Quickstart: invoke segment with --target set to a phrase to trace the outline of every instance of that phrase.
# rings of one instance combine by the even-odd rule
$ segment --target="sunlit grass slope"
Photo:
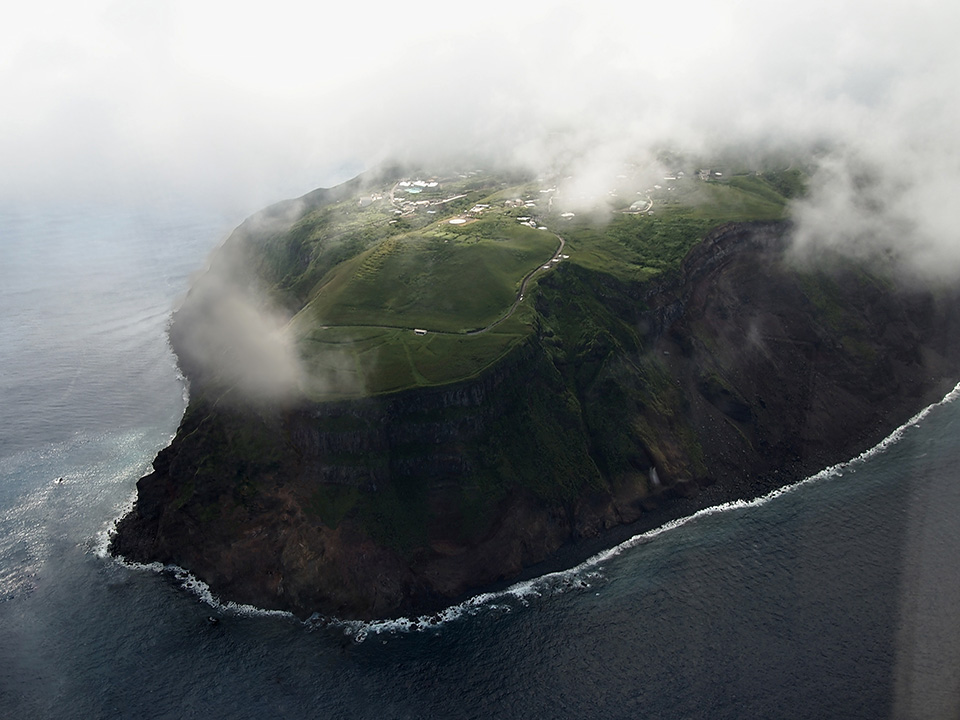
[[[665,187],[651,194],[652,207],[648,213],[615,213],[609,223],[599,227],[596,223],[574,220],[558,228],[568,243],[572,261],[590,269],[611,274],[623,280],[645,280],[678,269],[687,252],[704,237],[710,229],[725,222],[783,219],[787,214],[788,199],[777,190],[772,182],[752,173],[745,175],[732,176],[729,180],[704,182],[696,179],[673,181],[669,191]]]
[[[512,305],[524,276],[551,257],[558,244],[557,238],[550,233],[512,224],[486,238],[480,234],[487,220],[479,220],[471,225],[443,227],[439,225],[427,230],[389,238],[333,271],[304,310],[319,325],[370,325],[428,329],[432,331],[461,332],[483,328],[501,317]]]
[[[612,197],[602,217],[567,213],[555,180],[511,179],[475,172],[424,181],[404,180],[402,175],[366,184],[307,210],[287,231],[261,239],[257,253],[260,274],[296,313],[293,323],[309,378],[304,389],[314,399],[342,398],[444,384],[477,376],[534,333],[536,321],[535,301],[538,279],[547,273],[563,273],[563,263],[573,263],[602,276],[633,283],[676,272],[686,254],[712,228],[724,222],[781,219],[787,214],[789,198],[803,192],[803,173],[789,168],[763,172],[742,170],[699,176],[694,168],[627,197]],[[523,279],[535,270],[524,299],[511,315]],[[558,235],[566,241],[562,263],[549,263],[559,244]]]
[[[356,326],[315,328],[301,339],[301,351],[312,380],[306,390],[312,396],[332,399],[397,391],[413,387],[439,385],[473,377],[497,361],[530,333],[531,309],[523,306],[510,319],[487,332],[475,335],[429,333],[422,336],[405,329],[380,328]]]

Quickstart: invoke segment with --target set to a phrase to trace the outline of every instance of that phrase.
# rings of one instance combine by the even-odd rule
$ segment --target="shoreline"
[[[111,552],[108,547],[118,523],[130,510],[129,506],[113,521],[96,553],[98,557],[112,560],[132,570],[148,571],[168,575],[181,589],[191,593],[217,612],[235,613],[244,616],[277,617],[293,620],[308,628],[329,627],[341,629],[358,643],[363,641],[369,632],[416,631],[435,628],[460,617],[472,608],[490,604],[493,600],[506,596],[522,599],[530,595],[541,596],[538,587],[565,576],[564,584],[572,588],[586,585],[570,586],[570,579],[662,533],[677,529],[700,516],[762,506],[782,495],[814,482],[828,479],[844,469],[867,460],[899,442],[904,431],[920,422],[936,408],[955,401],[960,395],[960,383],[943,382],[944,393],[930,392],[925,397],[926,404],[901,424],[883,434],[878,427],[870,436],[877,436],[874,442],[855,454],[805,475],[797,467],[775,473],[779,478],[755,482],[750,486],[755,492],[746,496],[732,488],[719,488],[716,484],[700,490],[694,498],[673,497],[667,506],[646,513],[634,522],[610,528],[594,538],[587,538],[565,544],[543,561],[525,568],[518,576],[486,586],[440,603],[430,603],[404,614],[376,619],[353,619],[315,613],[307,618],[298,617],[293,611],[271,609],[220,598],[207,583],[185,568],[157,563],[142,563]]]
[[[785,492],[869,457],[899,440],[899,434],[923,419],[934,408],[953,401],[960,397],[960,381],[941,380],[937,389],[924,394],[922,408],[910,414],[907,419],[891,430],[878,426],[863,434],[846,458],[822,465],[808,463],[809,467],[800,464],[775,471],[773,475],[759,475],[752,479],[744,479],[745,488],[721,487],[719,483],[700,489],[694,498],[670,497],[667,505],[645,513],[634,522],[609,528],[598,537],[578,540],[565,544],[550,557],[525,569],[514,580],[497,583],[490,588],[491,592],[501,591],[507,587],[555,572],[561,572],[589,561],[593,557],[624,544],[639,536],[654,532],[675,522],[688,520],[703,512],[740,502],[750,504],[769,498],[779,492]],[[459,603],[467,598],[458,598]]]

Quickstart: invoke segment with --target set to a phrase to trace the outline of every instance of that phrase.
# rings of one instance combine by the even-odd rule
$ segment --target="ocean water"
[[[436,624],[416,619],[382,624],[300,622],[286,615],[219,603],[182,571],[127,567],[103,555],[105,533],[134,496],[135,482],[174,433],[185,404],[184,387],[164,335],[170,311],[231,221],[203,211],[156,208],[0,212],[0,718],[486,718],[490,717],[715,718],[935,718],[960,716],[960,403],[952,395],[901,429],[881,448],[760,501],[730,505],[635,539],[582,565],[450,608]]]

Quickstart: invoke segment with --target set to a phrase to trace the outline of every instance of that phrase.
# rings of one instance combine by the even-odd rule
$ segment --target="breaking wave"
[[[886,450],[901,440],[906,432],[917,425],[937,407],[954,402],[960,395],[960,382],[943,399],[924,408],[874,446],[851,459],[828,467],[796,483],[779,488],[752,500],[736,500],[703,509],[691,515],[670,521],[658,527],[634,536],[615,546],[597,553],[578,565],[566,570],[551,573],[518,583],[502,591],[478,594],[464,602],[432,615],[376,621],[347,621],[316,616],[307,622],[337,625],[357,642],[363,642],[371,633],[377,634],[428,630],[467,616],[472,616],[484,611],[493,612],[508,612],[519,606],[526,606],[534,599],[565,592],[588,590],[603,578],[602,565],[629,550],[703,517],[739,510],[763,506],[802,487],[838,476]]]
[[[736,500],[705,508],[689,516],[675,519],[655,528],[636,535],[617,545],[596,554],[574,567],[550,573],[517,583],[503,590],[480,593],[460,603],[431,614],[372,621],[347,620],[315,614],[302,623],[309,628],[338,628],[356,643],[362,643],[371,635],[388,635],[436,630],[449,623],[483,613],[507,613],[522,609],[543,598],[570,592],[584,592],[604,581],[602,566],[630,549],[649,542],[700,518],[733,511],[763,506],[802,487],[836,477],[883,452],[900,441],[908,430],[916,426],[936,408],[955,401],[960,395],[960,382],[943,399],[924,408],[874,446],[851,459],[828,467],[796,483],[776,489],[752,500]],[[294,615],[286,611],[264,609],[230,601],[224,602],[212,592],[207,584],[179,566],[157,563],[141,564],[114,557],[117,562],[131,568],[169,574],[186,590],[217,611],[245,616],[281,617],[295,620]],[[105,558],[113,526],[98,537],[97,554]],[[133,495],[120,517],[132,508]]]

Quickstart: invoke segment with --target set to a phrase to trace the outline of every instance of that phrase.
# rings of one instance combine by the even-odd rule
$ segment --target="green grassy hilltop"
[[[221,597],[310,616],[315,611],[346,617],[384,617],[438,607],[479,587],[511,578],[565,546],[637,521],[652,527],[711,503],[756,496],[862,451],[955,382],[958,301],[952,289],[925,293],[838,255],[811,270],[789,262],[788,200],[802,192],[804,173],[783,163],[769,167],[666,158],[660,170],[618,175],[584,202],[575,178],[530,178],[474,172],[443,174],[388,170],[268,208],[238,227],[174,317],[169,337],[191,386],[190,402],[176,437],[138,484],[138,500],[118,528],[110,551],[141,562],[174,563],[197,574]],[[263,401],[254,384],[228,361],[247,361],[264,375],[286,378],[291,339],[302,361],[289,387]],[[262,351],[275,325],[259,321],[263,290],[285,311],[281,355]]]
[[[303,391],[314,400],[345,398],[455,382],[479,375],[529,335],[537,323],[534,299],[539,281],[569,263],[625,281],[644,280],[675,270],[690,247],[711,227],[728,220],[778,219],[784,215],[787,200],[800,186],[800,171],[776,169],[764,174],[753,170],[731,174],[689,166],[645,187],[622,176],[612,181],[606,206],[585,214],[571,212],[578,199],[565,192],[562,180],[499,175],[475,171],[442,175],[396,171],[353,181],[306,203],[300,218],[280,233],[245,238],[257,271],[294,315],[292,322],[309,377]]]

